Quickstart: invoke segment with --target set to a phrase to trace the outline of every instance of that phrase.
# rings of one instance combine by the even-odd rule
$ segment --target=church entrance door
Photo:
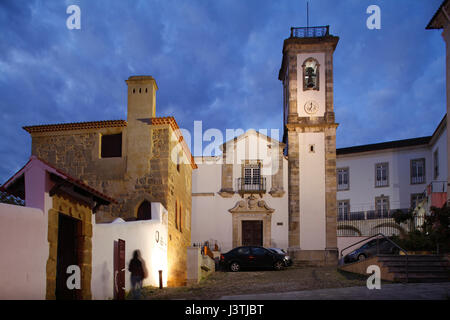
[[[261,220],[246,220],[242,221],[242,245],[245,246],[262,246],[263,244],[263,221]]]

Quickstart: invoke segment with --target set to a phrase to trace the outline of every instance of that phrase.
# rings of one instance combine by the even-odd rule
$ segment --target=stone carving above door
[[[231,213],[273,213],[275,210],[269,207],[265,201],[257,198],[253,195],[250,195],[250,196],[243,200],[238,201],[233,208],[229,209],[230,214]]]

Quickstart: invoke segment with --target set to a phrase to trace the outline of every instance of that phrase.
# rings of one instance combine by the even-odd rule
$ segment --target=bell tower
[[[279,80],[283,83],[284,140],[288,157],[289,211],[289,254],[294,260],[315,265],[336,265],[338,257],[336,223],[336,130],[338,125],[335,121],[333,106],[333,54],[338,42],[339,38],[329,34],[329,26],[317,27],[292,28],[290,37],[284,40],[282,64],[279,73]]]

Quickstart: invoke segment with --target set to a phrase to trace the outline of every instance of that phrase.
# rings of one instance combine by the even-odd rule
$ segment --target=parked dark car
[[[285,266],[285,261],[284,263],[285,256],[269,250],[263,247],[255,246],[241,246],[233,249],[226,253],[220,255],[220,265],[223,270],[229,270],[236,272],[246,268],[273,268],[276,270],[282,270]]]
[[[293,262],[289,255],[283,249],[279,248],[268,248],[268,250],[270,250],[274,252],[279,254],[284,255],[284,260],[286,268],[287,267],[292,265],[293,263]]]
[[[344,263],[349,263],[363,260],[372,256],[376,255],[377,253],[384,254],[398,254],[399,252],[398,248],[394,246],[391,242],[384,238],[380,238],[382,239],[378,239],[378,243],[379,249],[377,249],[377,239],[370,240],[361,246],[357,249],[351,252],[344,256]]]

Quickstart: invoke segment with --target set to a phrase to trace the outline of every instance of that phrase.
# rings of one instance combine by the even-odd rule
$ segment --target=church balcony
[[[237,189],[238,193],[242,196],[245,194],[255,194],[253,193],[261,194],[266,193],[266,178],[264,177],[254,178],[256,177],[253,177],[249,178],[237,178]]]
[[[325,37],[329,35],[329,26],[318,26],[314,27],[291,27],[291,38],[310,38],[321,37]]]

